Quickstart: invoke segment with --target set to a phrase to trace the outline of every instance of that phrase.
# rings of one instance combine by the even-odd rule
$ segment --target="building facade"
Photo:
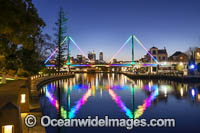
[[[168,61],[168,54],[166,48],[162,49],[158,49],[157,47],[152,47],[149,51],[150,54],[159,62],[163,62]],[[143,57],[145,58],[140,59],[140,61],[145,62],[154,62],[154,61],[150,55],[148,54],[147,54]]]
[[[89,52],[88,55],[88,59],[92,60],[90,61],[95,61],[96,59],[96,54],[93,50],[93,52]]]
[[[196,63],[200,63],[200,48],[196,48],[194,52],[195,60]]]
[[[185,53],[182,53],[181,51],[177,51],[173,54],[171,54],[173,55],[169,57],[169,61],[174,62],[188,62],[189,58],[188,57]]]

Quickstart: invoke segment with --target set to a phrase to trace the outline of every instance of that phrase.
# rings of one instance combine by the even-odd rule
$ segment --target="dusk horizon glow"
[[[198,14],[200,11],[200,2],[197,0],[187,1],[189,0],[172,0],[160,1],[156,0],[146,1],[145,0],[139,1],[135,1],[127,0],[126,2],[121,0],[117,1],[108,1],[104,0],[98,1],[87,0],[83,1],[79,0],[74,1],[70,0],[66,1],[62,0],[56,0],[50,1],[46,0],[40,1],[32,0],[40,16],[45,21],[46,25],[43,32],[49,34],[53,37],[54,32],[53,29],[58,16],[58,11],[61,6],[66,13],[66,17],[69,19],[67,25],[67,35],[69,35],[76,40],[76,42],[85,53],[95,50],[98,60],[99,56],[99,52],[103,51],[105,60],[107,61],[112,57],[128,38],[132,34],[136,35],[144,44],[147,49],[151,48],[153,46],[157,47],[160,49],[166,48],[169,56],[178,51],[186,52],[190,47],[195,47],[200,45],[200,32],[199,28],[200,18]],[[131,44],[127,44],[116,58],[119,60],[131,60]],[[142,58],[147,52],[137,44],[135,46],[135,59]],[[78,54],[82,54],[74,47],[72,47],[72,56],[76,56]]]

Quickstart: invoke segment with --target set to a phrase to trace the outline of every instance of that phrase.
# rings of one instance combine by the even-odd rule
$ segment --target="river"
[[[199,124],[200,116],[200,84],[189,84],[160,80],[132,80],[122,74],[102,73],[94,73],[92,74],[83,73],[79,74],[75,74],[75,77],[52,82],[46,85],[41,88],[41,96],[40,101],[43,115],[49,116],[52,118],[81,118],[89,118],[87,116],[103,118],[107,116],[110,118],[129,119],[127,118],[144,119],[149,120],[155,118],[155,119],[164,118],[172,118],[176,120],[176,128],[164,128],[152,127],[150,128],[136,127],[131,130],[127,130],[126,128],[113,128],[109,127],[103,128],[99,127],[91,128],[60,128],[50,127],[46,128],[46,133],[55,133],[59,131],[63,133],[70,132],[68,133],[85,132],[92,133],[96,132],[112,133],[110,132],[121,133],[132,132],[137,133],[156,132],[193,132],[195,133],[200,132]]]

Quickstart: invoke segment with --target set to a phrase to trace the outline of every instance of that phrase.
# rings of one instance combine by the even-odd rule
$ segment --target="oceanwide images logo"
[[[88,116],[88,118],[84,119],[52,119],[48,116],[43,116],[40,120],[41,125],[44,127],[109,127],[118,127],[125,128],[129,130],[133,129],[135,127],[175,127],[175,119],[151,119],[148,123],[146,119],[112,119],[107,116],[103,117],[105,118],[100,118],[97,116],[94,118],[90,117],[92,116]],[[25,125],[30,128],[35,126],[37,124],[37,120],[35,116],[33,115],[27,115],[25,119]]]

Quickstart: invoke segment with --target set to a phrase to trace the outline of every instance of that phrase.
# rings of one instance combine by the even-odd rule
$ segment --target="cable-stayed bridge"
[[[78,45],[72,38],[71,36],[66,36],[62,42],[61,43],[62,46],[65,42],[66,40],[67,44],[67,61],[65,65],[64,63],[64,67],[94,67],[107,67],[105,68],[114,67],[156,67],[159,65],[167,65],[165,64],[159,63],[155,57],[146,49],[144,45],[135,35],[131,35],[124,43],[119,49],[112,57],[109,61],[109,63],[105,64],[95,64],[91,63],[83,64],[74,64],[70,63],[71,49],[71,45],[74,44],[74,45],[86,59],[88,59],[89,62],[91,62],[91,61],[83,51]],[[113,64],[112,61],[121,51],[128,43],[129,45],[131,41],[131,53],[132,59],[129,63],[121,64]],[[135,51],[134,53],[135,42],[141,46],[152,59],[154,61],[151,63],[143,63],[135,62],[134,59]],[[48,58],[44,62],[47,67],[56,66],[54,65],[48,64],[49,60],[54,56],[55,56],[56,52],[58,52],[58,47],[57,47]]]

